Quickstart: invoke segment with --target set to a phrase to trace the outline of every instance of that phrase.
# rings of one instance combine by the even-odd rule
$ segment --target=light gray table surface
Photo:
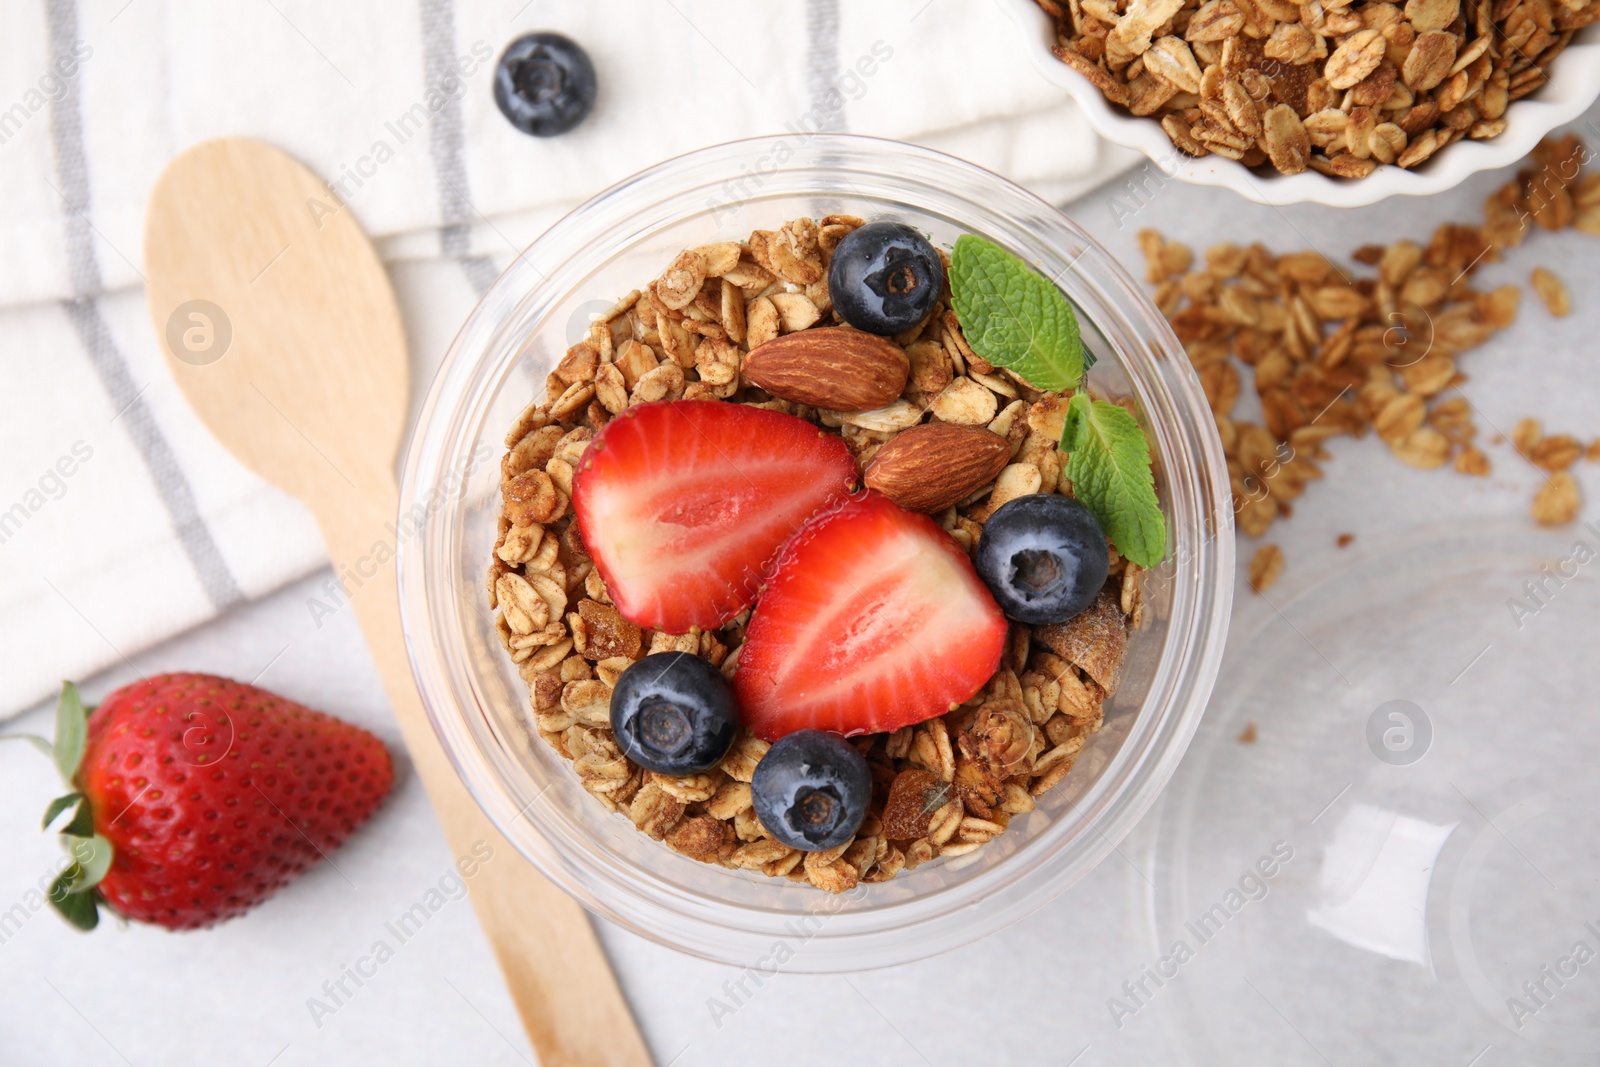
[[[372,823],[339,852],[248,916],[210,931],[181,935],[109,922],[91,936],[79,935],[44,909],[0,938],[0,1064],[49,1065],[88,1061],[155,1067],[226,1063],[255,1067],[319,1064],[530,1063],[534,1060],[468,902],[451,902],[333,1014],[316,1017],[308,1003],[445,874],[452,860],[419,783],[402,760],[398,789]],[[728,1015],[710,1010],[737,971],[686,957],[600,921],[599,931],[651,1049],[662,1064],[768,1063],[1142,1065],[1179,1062],[1159,1000],[1117,1029],[1105,1002],[1153,954],[1138,857],[1143,826],[1120,852],[1031,918],[967,948],[916,964],[844,977],[778,976]],[[1528,414],[1589,441],[1600,433],[1592,338],[1600,331],[1600,238],[1540,232],[1505,261],[1482,270],[1481,285],[1520,282],[1539,264],[1567,279],[1577,309],[1569,319],[1554,320],[1529,293],[1516,326],[1461,360],[1488,439]],[[1134,270],[1142,271],[1134,232],[1147,225],[1201,248],[1218,240],[1259,241],[1281,251],[1312,247],[1339,259],[1363,243],[1427,237],[1439,222],[1478,219],[1484,196],[1506,178],[1506,173],[1480,175],[1447,194],[1348,211],[1309,206],[1276,209],[1249,204],[1226,192],[1169,184],[1134,198],[1117,185],[1068,206],[1068,212]],[[349,612],[314,622],[307,603],[327,578],[325,571],[134,659],[137,671],[204,670],[247,679],[360,723],[402,752],[398,732]],[[1374,538],[1409,527],[1506,517],[1525,521],[1539,476],[1504,444],[1488,446],[1495,472],[1486,480],[1408,469],[1372,438],[1336,441],[1326,474],[1270,535],[1295,562],[1325,553],[1339,532]],[[38,831],[38,814],[57,786],[52,769],[26,746],[0,746],[0,912],[13,905],[55,864],[56,845]],[[451,265],[407,264],[393,271],[400,298],[450,293],[464,318],[473,301],[467,283]],[[416,378],[426,382],[450,338],[426,335],[411,323]],[[125,667],[84,682],[91,700],[134,677]],[[10,727],[49,732],[49,710],[40,707]],[[1576,471],[1589,493],[1600,493],[1593,466]],[[1599,108],[1587,116],[1589,140],[1600,144]],[[1178,981],[1205,982],[1203,960]],[[1240,573],[1255,545],[1239,540]],[[1241,579],[1236,597],[1245,606],[1252,596]]]

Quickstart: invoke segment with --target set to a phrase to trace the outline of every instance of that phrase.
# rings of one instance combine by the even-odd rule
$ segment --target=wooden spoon
[[[148,207],[144,244],[149,308],[173,375],[196,412],[223,445],[247,467],[304,502],[315,514],[337,573],[358,576],[350,598],[411,755],[456,856],[490,844],[494,856],[471,881],[470,895],[535,1051],[544,1067],[638,1067],[652,1062],[584,910],[531,867],[489,822],[451,767],[425,715],[404,649],[389,531],[399,508],[394,462],[406,419],[409,384],[405,337],[387,273],[359,225],[310,171],[278,149],[246,138],[203,142],[174,159],[159,179]]]

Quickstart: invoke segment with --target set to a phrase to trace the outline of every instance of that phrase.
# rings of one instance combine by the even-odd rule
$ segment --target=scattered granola
[[[1572,307],[1570,294],[1561,279],[1543,267],[1533,269],[1531,280],[1532,286],[1553,316],[1564,317],[1571,313]]]
[[[1534,443],[1528,457],[1534,465],[1552,473],[1568,470],[1583,454],[1583,446],[1574,436],[1563,434],[1544,436]]]
[[[992,510],[1018,491],[1072,494],[1058,447],[1068,404],[976,356],[964,337],[947,289],[924,321],[892,340],[909,369],[898,397],[874,411],[843,413],[774,398],[741,373],[747,354],[767,340],[837,326],[826,278],[832,252],[863,220],[833,214],[686,251],[653,283],[619,300],[555,366],[542,399],[528,406],[507,435],[502,467],[503,509],[487,585],[502,642],[530,689],[529,730],[572,764],[583,786],[611,811],[623,813],[641,830],[690,858],[842,892],[862,882],[880,882],[936,858],[966,854],[990,840],[1064,778],[1103,717],[1102,706],[1115,689],[1129,635],[1146,619],[1137,566],[1112,549],[1109,577],[1094,606],[1070,622],[1034,630],[1012,622],[1000,669],[977,695],[950,713],[896,731],[850,739],[872,768],[873,792],[870,810],[852,841],[824,852],[802,852],[774,840],[753,812],[750,781],[769,744],[744,731],[715,769],[683,779],[646,771],[622,756],[609,725],[609,700],[620,673],[644,655],[677,650],[701,657],[732,677],[752,614],[747,608],[721,628],[674,635],[637,627],[621,618],[578,533],[571,511],[572,474],[594,432],[633,404],[669,398],[723,400],[796,415],[841,438],[863,470],[896,439],[945,424],[985,428],[1005,441],[1007,463],[981,463],[986,479],[931,516],[970,554]]]
[[[1036,0],[1057,25],[1056,57],[1089,80],[1111,103],[1159,121],[1177,149],[1191,157],[1212,154],[1291,175],[1310,169],[1332,176],[1361,179],[1383,165],[1416,167],[1456,140],[1493,138],[1505,130],[1508,105],[1545,85],[1549,67],[1578,30],[1600,19],[1600,0],[1408,0],[1404,3],[1364,2],[1293,3],[1288,0]]]
[[[1551,475],[1533,497],[1532,512],[1535,520],[1544,525],[1563,525],[1576,519],[1581,506],[1581,494],[1575,478],[1568,471],[1581,458],[1588,456],[1591,460],[1600,454],[1593,446],[1587,449],[1576,437],[1568,434],[1545,434],[1539,419],[1526,418],[1519,421],[1512,433],[1511,443],[1521,456],[1534,466]]]
[[[1541,524],[1555,526],[1572,522],[1578,515],[1581,504],[1581,499],[1575,479],[1566,470],[1552,474],[1535,495],[1532,506],[1533,517]]]
[[[1251,587],[1257,594],[1261,594],[1275,582],[1281,574],[1284,564],[1284,555],[1280,547],[1274,544],[1267,544],[1258,548],[1250,563],[1248,576]]]
[[[1476,444],[1475,410],[1466,396],[1444,394],[1465,381],[1456,360],[1514,322],[1521,299],[1515,285],[1486,291],[1473,288],[1473,273],[1524,241],[1532,224],[1551,231],[1569,227],[1600,236],[1600,174],[1581,171],[1590,153],[1574,134],[1537,145],[1528,168],[1488,198],[1481,225],[1443,224],[1425,246],[1406,240],[1358,249],[1352,258],[1375,271],[1360,278],[1313,251],[1276,255],[1259,244],[1244,248],[1226,243],[1210,249],[1197,269],[1193,251],[1148,229],[1138,235],[1157,303],[1183,343],[1210,401],[1229,466],[1239,531],[1260,538],[1321,473],[1327,438],[1374,432],[1402,462],[1427,470],[1451,464],[1458,473],[1486,476],[1490,459]],[[1525,420],[1511,436],[1517,450],[1544,471],[1561,472],[1581,455],[1600,462],[1600,440],[1587,448],[1568,434],[1545,439],[1537,420]],[[1539,522],[1569,522],[1578,508],[1577,483],[1569,478],[1540,489]],[[1263,417],[1260,425],[1233,417],[1244,381],[1240,367],[1249,367]]]

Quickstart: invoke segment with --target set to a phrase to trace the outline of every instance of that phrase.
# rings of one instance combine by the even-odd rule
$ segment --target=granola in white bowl
[[[1425,195],[1453,187],[1473,173],[1517,162],[1549,131],[1575,117],[1600,96],[1600,6],[1593,1],[1504,0],[1496,4],[1444,0],[1297,5],[1268,0],[997,0],[1023,30],[1027,52],[1039,72],[1074,96],[1099,134],[1145,153],[1161,170],[1157,178],[1224,186],[1257,203],[1284,204],[1307,201],[1358,207],[1395,195]]]

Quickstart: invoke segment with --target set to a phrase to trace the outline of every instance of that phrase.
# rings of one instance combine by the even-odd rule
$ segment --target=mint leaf
[[[70,786],[74,783],[74,778],[85,747],[88,714],[82,702],[77,688],[72,682],[65,682],[63,687],[57,710],[56,729],[52,754],[58,770],[64,782]]]
[[[1148,444],[1136,420],[1125,408],[1107,401],[1092,401],[1086,393],[1077,393],[1070,401],[1060,447],[1069,452],[1066,470],[1075,497],[1089,507],[1120,554],[1140,566],[1154,568],[1165,556],[1166,530],[1154,488]]]
[[[1039,390],[1064,392],[1077,387],[1084,370],[1084,352],[1074,309],[1060,289],[1021,259],[982,237],[967,233],[956,240],[952,254],[950,276],[954,308],[965,338],[976,354],[995,366],[1008,368]]]

